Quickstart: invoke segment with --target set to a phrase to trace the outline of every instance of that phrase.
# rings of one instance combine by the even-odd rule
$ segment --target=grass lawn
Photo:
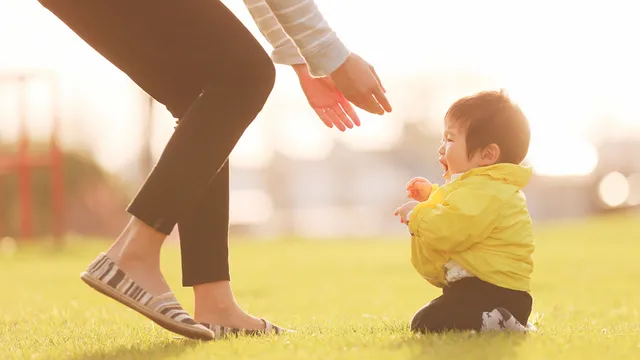
[[[136,313],[94,291],[79,280],[79,274],[98,252],[106,248],[106,243],[73,241],[64,252],[52,253],[45,247],[26,247],[11,255],[0,255],[0,359],[348,359],[639,359],[640,352],[640,217],[621,217],[584,220],[568,224],[537,228],[536,267],[533,284],[534,312],[544,316],[538,333],[525,336],[512,334],[455,334],[420,336],[409,334],[408,324],[415,311],[438,294],[438,290],[429,286],[410,267],[407,241],[315,241],[233,242],[231,252],[233,286],[238,301],[248,312],[265,317],[277,324],[296,329],[298,333],[281,337],[233,339],[207,343],[178,339]],[[163,268],[169,282],[187,310],[192,311],[193,292],[180,286],[180,265],[178,248],[168,246],[163,253]]]

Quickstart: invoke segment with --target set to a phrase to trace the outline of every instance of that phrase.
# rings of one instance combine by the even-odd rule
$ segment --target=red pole
[[[21,231],[23,239],[30,239],[32,235],[31,206],[31,178],[28,155],[29,141],[27,127],[27,85],[25,76],[21,76],[18,80],[18,84],[20,88],[19,98],[20,124],[20,131],[18,155],[19,191],[20,196],[19,198],[21,221]]]
[[[52,119],[53,123],[51,135],[51,172],[53,229],[54,240],[57,245],[62,245],[64,232],[64,188],[63,157],[59,142],[59,130],[60,126],[59,109],[59,97],[56,78],[51,79],[52,103]]]
[[[3,187],[3,177],[2,170],[0,167],[0,237],[2,237],[4,214],[4,209],[5,205],[3,203],[4,188]]]
[[[63,228],[64,215],[63,196],[63,180],[62,157],[61,151],[56,140],[51,151],[51,162],[52,196],[53,231],[54,238],[56,243],[61,244],[64,231]]]

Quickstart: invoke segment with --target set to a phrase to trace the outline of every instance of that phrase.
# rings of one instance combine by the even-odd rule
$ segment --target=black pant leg
[[[411,322],[411,330],[415,332],[426,333],[439,333],[449,331],[457,331],[480,330],[482,323],[482,314],[485,309],[482,303],[472,301],[461,297],[454,293],[449,293],[445,292],[443,295],[433,300],[418,311],[414,316]]]
[[[455,330],[463,331],[470,330],[480,331],[482,326],[482,316],[484,312],[488,312],[500,307],[507,309],[521,324],[526,325],[531,312],[532,304],[532,298],[530,293],[503,288],[483,281],[477,278],[467,278],[455,282],[443,290],[443,295],[437,298],[419,310],[414,316],[411,323],[411,329],[416,332],[441,332]]]
[[[190,286],[219,281],[230,280],[228,240],[229,220],[229,162],[227,162],[219,172],[205,191],[200,200],[192,210],[178,221],[181,247],[183,286]]]
[[[192,211],[228,157],[241,135],[261,110],[272,89],[275,78],[273,63],[258,42],[234,15],[219,0],[39,0],[42,4],[56,15],[91,46],[124,72],[143,89],[170,110],[174,116],[180,118],[180,123],[163,152],[158,162],[128,209],[131,214],[163,233],[169,234],[179,219]],[[202,238],[198,242],[211,240]]]

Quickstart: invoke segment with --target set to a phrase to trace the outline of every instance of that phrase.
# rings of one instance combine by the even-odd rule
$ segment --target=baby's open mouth
[[[448,173],[448,165],[444,159],[442,158],[438,160],[441,164],[444,170],[442,177],[446,178],[446,177]]]

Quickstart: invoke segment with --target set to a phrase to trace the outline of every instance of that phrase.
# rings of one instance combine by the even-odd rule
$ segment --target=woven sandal
[[[285,329],[281,327],[274,325],[265,319],[261,319],[265,325],[265,329],[259,330],[250,330],[209,324],[205,323],[200,323],[204,326],[212,331],[215,335],[215,340],[219,340],[225,338],[233,336],[254,336],[275,335],[279,335],[285,333],[293,333],[296,331]]]
[[[211,330],[195,321],[180,305],[172,292],[157,296],[153,296],[138,285],[109,258],[104,254],[100,254],[80,276],[82,280],[94,289],[103,294],[142,314],[165,329],[188,338],[202,340],[214,340],[215,334]]]

